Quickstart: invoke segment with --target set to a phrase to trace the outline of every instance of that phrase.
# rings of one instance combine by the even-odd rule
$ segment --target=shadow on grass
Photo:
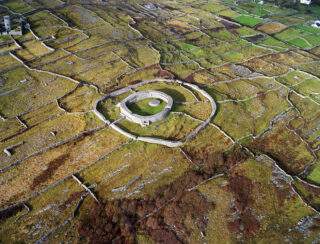
[[[163,92],[172,97],[173,100],[176,101],[186,102],[186,97],[180,92],[174,89],[168,88],[157,88],[159,89],[155,89],[155,90]]]

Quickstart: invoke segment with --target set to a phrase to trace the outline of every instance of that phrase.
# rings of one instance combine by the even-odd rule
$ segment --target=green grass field
[[[314,34],[318,34],[320,33],[320,29],[314,27],[302,25],[299,25],[295,26],[295,27],[306,31]]]
[[[320,44],[320,36],[318,35],[309,35],[304,37],[308,42],[314,46],[319,46]]]
[[[304,36],[310,33],[306,32],[303,30],[292,27],[291,27],[287,29],[286,29],[280,33],[274,35],[274,37],[280,40],[287,40],[300,37],[300,36]]]
[[[235,21],[241,24],[251,27],[253,27],[259,23],[261,23],[265,21],[262,19],[249,16],[240,16],[233,19],[235,20]]]
[[[152,115],[161,112],[164,108],[166,104],[163,100],[158,99],[156,99],[160,101],[160,103],[158,106],[154,107],[150,106],[149,103],[152,100],[154,100],[154,98],[147,98],[131,104],[127,107],[134,113],[145,116]]]
[[[306,41],[304,39],[300,38],[296,38],[294,39],[293,39],[289,41],[288,42],[298,47],[303,48],[310,48],[310,47]]]

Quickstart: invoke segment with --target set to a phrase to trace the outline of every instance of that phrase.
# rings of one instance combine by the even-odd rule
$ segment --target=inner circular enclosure
[[[132,113],[137,114],[144,116],[148,116],[156,114],[162,111],[165,107],[167,103],[164,100],[151,98],[146,98],[141,100],[140,100],[133,103],[127,104],[127,106]]]
[[[160,101],[156,99],[153,99],[149,101],[149,105],[152,107],[156,107],[160,105],[161,102]]]
[[[120,111],[121,115],[125,116],[126,118],[135,123],[139,123],[142,126],[146,126],[150,124],[151,123],[164,119],[170,112],[172,108],[173,104],[173,99],[168,95],[162,92],[158,91],[142,91],[132,94],[126,98],[119,104],[117,105],[120,107]],[[155,114],[145,116],[132,112],[128,107],[132,107],[132,105],[142,100],[148,99],[155,100],[155,98],[157,98],[167,103],[161,111]],[[159,105],[161,104],[161,103],[158,99]],[[150,100],[149,102],[148,100],[148,106],[149,104]]]

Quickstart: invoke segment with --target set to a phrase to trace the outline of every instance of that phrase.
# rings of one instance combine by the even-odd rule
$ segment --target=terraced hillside
[[[0,243],[264,243],[320,243],[320,30],[311,26],[319,16],[319,6],[311,5],[306,12],[280,8],[268,3],[262,4],[228,0],[217,1],[191,0],[151,1],[141,0],[1,0],[0,5],[0,19],[9,14],[13,20],[24,17],[31,27],[21,36],[0,35]],[[151,90],[164,92],[174,100],[169,114],[161,120],[144,127],[127,119],[120,110],[119,103],[133,93]],[[151,107],[149,98],[128,105],[133,112],[142,115],[153,115],[165,108],[166,103],[160,99],[158,107]]]

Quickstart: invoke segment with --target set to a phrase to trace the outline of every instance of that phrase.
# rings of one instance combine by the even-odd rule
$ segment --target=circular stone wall
[[[168,95],[162,92],[158,91],[140,91],[129,96],[122,101],[119,105],[121,114],[131,121],[135,123],[139,123],[142,126],[146,126],[150,124],[163,119],[169,114],[172,108],[173,104],[173,99]],[[128,105],[144,99],[146,99],[147,98],[157,98],[165,101],[167,104],[164,109],[160,112],[156,114],[148,116],[143,116],[138,114],[132,113],[132,111],[126,106]],[[154,100],[157,101],[160,103],[158,100]],[[152,106],[154,105],[149,104]],[[158,103],[156,106],[159,105]]]
[[[170,147],[177,147],[181,146],[188,141],[197,135],[199,131],[206,127],[210,122],[214,116],[216,112],[216,104],[214,100],[207,92],[196,85],[185,82],[179,80],[156,78],[158,79],[149,80],[136,84],[114,91],[99,99],[95,102],[94,109],[95,114],[104,122],[112,128],[122,134],[134,140],[164,145]],[[136,136],[125,130],[117,126],[117,123],[123,119],[123,117],[117,121],[111,123],[111,122],[104,117],[97,109],[97,107],[100,102],[110,98],[118,96],[127,92],[132,92],[136,88],[149,84],[156,83],[156,82],[179,83],[177,84],[184,85],[187,89],[191,89],[197,91],[209,101],[211,105],[211,112],[207,119],[203,121],[204,122],[189,134],[184,137],[183,139],[174,141],[172,140],[165,139],[153,137],[140,136]],[[173,102],[170,96],[171,101],[171,107]],[[120,107],[120,104],[116,105]],[[133,113],[129,110],[131,114]],[[168,115],[170,112],[168,110]]]
[[[157,99],[152,99],[154,100],[150,100],[149,105],[149,106],[154,107],[156,107],[160,105],[160,101]]]

